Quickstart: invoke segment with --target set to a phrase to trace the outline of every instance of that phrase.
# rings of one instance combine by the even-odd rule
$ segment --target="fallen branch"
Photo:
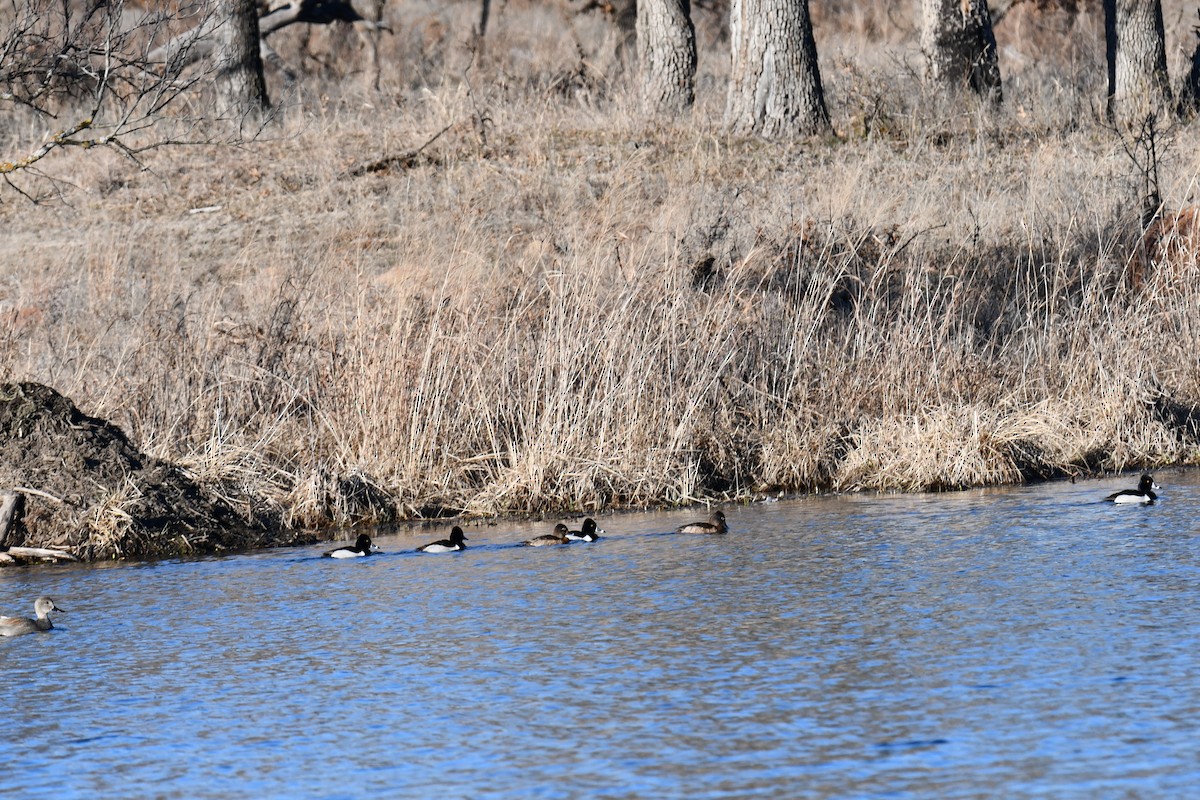
[[[36,561],[78,561],[77,557],[70,553],[56,549],[36,547],[12,546],[7,545],[10,533],[16,524],[23,518],[25,502],[24,494],[17,492],[6,492],[0,499],[0,564],[24,564]]]
[[[56,504],[63,504],[64,500],[44,491],[22,486],[14,486],[14,491],[24,495],[27,494],[37,496],[51,501]]]
[[[407,169],[416,165],[418,156],[438,139],[452,128],[455,123],[450,123],[417,148],[398,155],[386,156],[370,162],[356,166],[347,171],[347,177],[360,177],[366,174],[382,172],[395,167]]]
[[[0,550],[6,549],[10,528],[24,516],[24,496],[14,492],[4,493],[0,501]]]
[[[31,561],[80,561],[77,557],[65,551],[47,548],[25,547],[10,547],[0,555],[5,557],[3,561],[13,563],[27,563]]]

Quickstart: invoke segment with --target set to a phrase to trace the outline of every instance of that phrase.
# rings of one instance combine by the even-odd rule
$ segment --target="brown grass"
[[[1200,460],[1190,409],[1200,402],[1200,286],[1194,261],[1164,267],[1135,292],[1123,280],[1139,231],[1138,179],[1117,135],[1100,123],[1104,68],[1077,38],[1069,58],[1015,66],[999,113],[929,95],[917,81],[915,25],[887,28],[888,4],[831,4],[817,19],[822,66],[839,138],[785,143],[729,138],[720,128],[726,67],[719,15],[697,8],[701,61],[696,111],[679,121],[643,121],[614,26],[599,14],[571,17],[553,5],[509,3],[496,15],[482,62],[466,72],[473,5],[406,4],[384,44],[381,91],[360,84],[361,43],[345,31],[317,31],[303,52],[298,31],[279,41],[280,54],[312,72],[295,95],[281,95],[282,121],[247,148],[171,148],[154,153],[145,172],[107,152],[73,152],[45,168],[61,181],[62,201],[35,206],[11,196],[0,209],[7,235],[0,284],[0,361],[7,378],[51,383],[92,414],[113,418],[151,453],[180,461],[221,497],[274,507],[296,526],[460,512],[482,515],[744,498],[765,490],[938,489]],[[1200,173],[1191,128],[1168,136],[1162,168],[1167,203],[1186,205]],[[414,151],[447,125],[451,128],[418,155],[356,178],[354,167]],[[108,526],[121,512],[116,501],[91,523]]]

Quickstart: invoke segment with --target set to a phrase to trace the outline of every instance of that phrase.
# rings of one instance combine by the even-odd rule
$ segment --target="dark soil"
[[[45,385],[33,383],[0,384],[0,492],[19,491],[25,495],[25,514],[3,536],[0,546],[44,547],[65,550],[84,560],[156,557],[211,553],[297,543],[304,537],[281,526],[277,518],[255,514],[249,519],[223,500],[209,495],[179,466],[141,453],[118,426],[82,413],[70,400]]]

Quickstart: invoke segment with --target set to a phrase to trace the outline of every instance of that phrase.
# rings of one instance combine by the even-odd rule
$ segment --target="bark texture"
[[[734,133],[756,133],[769,139],[828,132],[831,126],[818,67],[817,52],[807,0],[733,0],[730,23],[732,65],[725,124]]]
[[[1166,62],[1163,14],[1160,0],[1105,0],[1107,52],[1109,81],[1108,94],[1108,115],[1110,120],[1126,126],[1139,126],[1152,115],[1160,116],[1171,110],[1171,92]]]
[[[648,109],[657,112],[678,112],[690,107],[694,100],[694,82],[697,60],[694,28],[690,16],[690,0],[638,0],[636,25],[638,58],[644,102]]]
[[[266,89],[260,52],[259,20],[254,0],[218,0],[218,25],[216,29],[215,80],[219,109],[222,115],[241,117],[262,115],[269,110],[270,104]]]
[[[923,0],[923,25],[921,39],[922,50],[925,56],[927,79],[953,90],[969,88],[978,95],[998,102],[1002,97],[1002,85],[995,37],[993,31],[987,0]]]

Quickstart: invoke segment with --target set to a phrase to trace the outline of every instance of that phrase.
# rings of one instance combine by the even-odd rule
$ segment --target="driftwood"
[[[46,548],[22,547],[11,547],[0,553],[0,563],[17,564],[25,564],[37,561],[40,562],[79,561],[77,557],[65,551]]]
[[[48,548],[16,546],[8,544],[11,535],[24,515],[25,500],[23,494],[9,491],[0,497],[0,564],[22,564],[38,561],[78,561],[73,554],[60,550]]]

